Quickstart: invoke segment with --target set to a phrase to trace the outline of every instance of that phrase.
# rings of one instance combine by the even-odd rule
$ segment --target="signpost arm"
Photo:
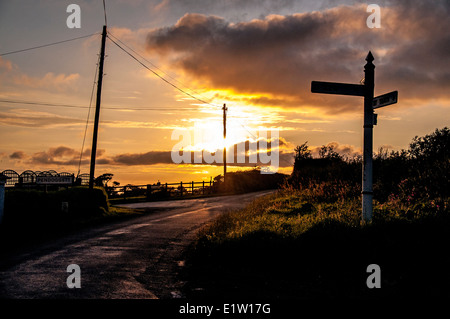
[[[372,157],[373,149],[373,125],[374,115],[372,103],[374,95],[374,73],[375,65],[372,63],[374,58],[370,51],[369,52],[366,58],[367,63],[364,67],[365,77],[364,115],[363,138],[363,156],[362,189],[362,217],[363,221],[370,221],[372,217],[373,205],[373,161]]]

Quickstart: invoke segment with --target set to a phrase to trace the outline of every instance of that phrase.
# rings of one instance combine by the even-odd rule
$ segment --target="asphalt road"
[[[181,282],[177,282],[176,275],[183,265],[183,251],[193,240],[197,231],[204,225],[219,215],[227,211],[243,207],[257,197],[271,192],[269,191],[255,193],[200,199],[130,204],[120,206],[147,208],[152,212],[128,220],[95,227],[45,243],[38,245],[31,250],[18,253],[5,257],[0,262],[0,297],[26,299],[34,298],[83,299],[166,299],[183,297],[180,292]],[[77,264],[80,269],[80,280],[81,288],[68,288],[67,279],[72,273],[67,271],[67,266]]]

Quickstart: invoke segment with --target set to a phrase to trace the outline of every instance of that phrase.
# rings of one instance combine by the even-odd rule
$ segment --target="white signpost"
[[[394,91],[374,98],[372,103],[373,109],[381,108],[382,107],[397,103],[398,97],[398,91]]]
[[[372,63],[374,58],[370,50],[366,58],[367,63],[364,67],[365,77],[364,84],[351,84],[328,82],[324,82],[312,81],[311,86],[311,93],[337,94],[341,95],[364,96],[364,117],[363,156],[362,179],[362,219],[369,222],[372,218],[373,204],[373,181],[372,177],[373,173],[372,163],[373,143],[373,125],[376,125],[376,115],[373,111],[374,109],[397,103],[398,95],[398,91],[394,91],[374,98],[374,73],[375,65]]]
[[[73,184],[74,178],[73,174],[72,176],[37,176],[36,179],[36,184],[49,185],[69,185]]]

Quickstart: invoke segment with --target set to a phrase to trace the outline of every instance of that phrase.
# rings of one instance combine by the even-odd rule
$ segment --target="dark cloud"
[[[25,153],[22,151],[16,151],[12,153],[9,157],[11,159],[15,159],[19,160],[23,159],[27,157],[26,153]]]
[[[113,157],[112,160],[115,164],[124,165],[142,165],[165,164],[172,164],[173,162],[171,158],[171,151],[151,151],[144,153],[131,153],[121,154]]]
[[[165,58],[173,66],[180,69],[205,87],[220,89],[230,89],[238,93],[264,95],[254,103],[278,105],[289,107],[299,107],[303,105],[319,107],[331,113],[359,110],[362,102],[352,97],[311,94],[310,87],[311,80],[357,83],[363,78],[364,59],[370,49],[375,54],[376,76],[376,92],[382,93],[393,90],[399,90],[401,100],[415,99],[450,98],[450,92],[447,88],[450,84],[450,53],[449,2],[417,1],[386,2],[382,10],[381,29],[369,29],[365,22],[370,13],[366,12],[367,5],[341,6],[321,11],[283,16],[271,16],[247,22],[231,23],[219,17],[199,14],[186,14],[174,26],[153,30],[147,37],[148,50]]]
[[[46,151],[37,152],[32,155],[29,160],[29,164],[42,165],[78,165],[80,161],[80,151],[64,146],[58,146],[60,147],[51,148]],[[97,149],[97,164],[106,164],[110,163],[110,160],[101,157],[106,151],[102,149]],[[81,164],[90,164],[90,149],[83,152]]]
[[[168,164],[174,164],[171,151],[151,151],[144,153],[129,153],[113,156],[108,164],[121,165],[130,165],[128,166],[141,165]],[[234,145],[233,149],[229,148],[226,154],[233,154],[233,159],[227,158],[227,164],[234,166],[264,166],[268,165],[261,162],[258,155],[257,162],[251,161],[248,153],[250,149],[258,149],[258,142],[250,142],[248,140]],[[198,153],[189,151],[189,159],[187,164],[206,165],[215,165],[222,166],[222,162],[223,154],[221,149],[211,154],[220,160],[218,162],[208,163],[203,156],[198,157]],[[280,166],[291,166],[293,162],[291,161],[292,153],[286,149],[282,149],[291,145],[284,139],[280,137],[278,142],[280,149]],[[270,139],[267,147],[270,152]],[[185,153],[181,152],[180,151],[180,157]]]
[[[162,14],[177,18],[181,15],[187,12],[208,13],[217,14],[227,12],[228,17],[237,21],[247,18],[258,17],[273,12],[289,12],[294,6],[296,2],[295,0],[222,0],[218,1],[210,0],[161,0],[158,5],[153,6],[152,12],[159,17]]]
[[[48,154],[49,156],[54,157],[73,156],[77,153],[74,149],[68,147],[62,146],[58,147],[49,149]]]
[[[171,151],[151,151],[143,153],[125,153],[112,156],[105,156],[105,150],[100,148],[97,152],[97,157],[96,164],[101,165],[133,166],[144,165],[167,164],[174,164]],[[29,158],[27,164],[42,165],[78,166],[80,158],[80,152],[72,148],[65,146],[58,146],[45,151],[37,152],[29,156],[21,151],[17,151],[11,154],[9,158],[20,159]],[[228,155],[233,154],[232,158],[228,157],[227,160],[228,165],[245,167],[252,166],[261,166],[274,165],[276,160],[271,158],[269,153],[270,163],[262,163],[260,156],[257,156],[257,162],[250,158],[249,152],[255,150],[265,152],[271,152],[271,142],[274,139],[266,138],[259,138],[258,141],[251,141],[247,140],[237,144],[227,150]],[[279,167],[291,167],[293,164],[294,154],[292,150],[292,144],[280,137],[278,139]],[[220,160],[212,163],[206,161],[203,156],[197,157],[198,153],[188,151],[190,160],[186,163],[180,164],[209,165],[222,166],[223,150],[219,149],[211,155]],[[81,164],[85,165],[90,163],[90,149],[84,150]],[[265,141],[267,149],[261,149],[261,141]],[[342,150],[341,145],[337,149]],[[180,155],[184,154],[181,151]]]

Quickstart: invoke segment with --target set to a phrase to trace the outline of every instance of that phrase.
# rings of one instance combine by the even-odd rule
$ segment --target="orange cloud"
[[[26,86],[32,88],[56,89],[58,91],[63,91],[72,88],[74,88],[76,83],[80,77],[79,74],[72,74],[68,75],[60,74],[55,74],[50,72],[45,74],[42,78],[35,77],[31,77],[25,74],[22,74],[13,78],[14,84],[22,86]]]
[[[0,70],[3,69],[7,71],[11,71],[13,70],[14,66],[11,61],[7,60],[3,59],[5,58],[0,57]]]
[[[14,64],[10,61],[0,57],[0,82],[4,86],[15,85],[22,88],[43,89],[61,92],[69,90],[76,90],[80,77],[79,73],[68,74],[70,75],[62,74],[56,74],[52,72],[47,73],[41,77],[34,76],[30,76],[20,70],[19,67]]]

